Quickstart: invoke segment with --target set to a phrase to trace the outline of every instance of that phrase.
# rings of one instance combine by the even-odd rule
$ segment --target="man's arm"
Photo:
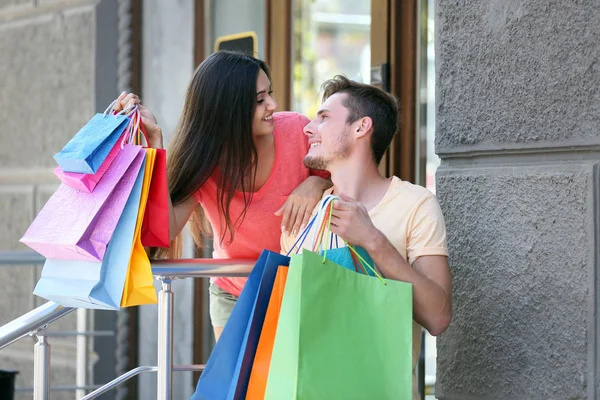
[[[436,255],[424,255],[416,258],[412,267],[396,249],[383,233],[374,226],[366,209],[363,205],[347,197],[342,195],[342,201],[334,201],[331,231],[350,243],[362,247],[367,251],[382,274],[386,278],[411,283],[413,287],[413,311],[415,320],[435,336],[445,331],[451,320],[451,281],[447,257]]]
[[[369,254],[383,276],[388,279],[407,282],[413,284],[413,308],[414,318],[417,322],[428,330],[430,334],[436,336],[444,332],[450,323],[452,314],[451,301],[451,281],[447,256],[423,256],[416,259],[412,267],[382,233],[378,230],[373,238],[362,246]]]

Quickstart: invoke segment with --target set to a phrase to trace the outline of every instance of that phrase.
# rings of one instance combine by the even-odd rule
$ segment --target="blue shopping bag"
[[[328,260],[350,270],[356,270],[358,267],[352,258],[352,255],[349,247],[345,246],[345,247],[332,248],[325,251],[321,250],[318,254],[321,255]],[[367,251],[361,247],[355,246],[354,248],[355,252],[359,254],[362,260],[358,260],[363,264],[364,275],[376,276],[375,275],[372,270],[364,267],[365,262],[372,267],[374,264]]]
[[[47,259],[44,265],[41,276],[34,290],[34,294],[67,307],[119,310],[132,249],[138,211],[140,203],[145,167],[145,160],[142,161],[135,183],[108,246],[102,262],[58,259]]]
[[[69,172],[87,174],[95,174],[114,146],[128,125],[130,120],[126,115],[116,115],[102,114],[98,113],[76,134],[54,158],[60,167],[64,172]]]
[[[228,400],[245,400],[253,363],[265,318],[269,302],[273,288],[277,272],[278,266],[288,266],[290,261],[289,257],[274,253],[269,253],[256,298],[251,319],[247,327],[238,358],[227,397]]]
[[[226,325],[215,347],[197,384],[196,390],[191,400],[244,399],[253,362],[275,278],[278,265],[289,265],[289,258],[265,249],[261,254],[250,275]]]

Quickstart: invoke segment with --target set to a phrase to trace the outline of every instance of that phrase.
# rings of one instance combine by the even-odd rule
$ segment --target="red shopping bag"
[[[169,236],[169,194],[167,182],[166,165],[166,151],[163,149],[152,149],[156,151],[156,155],[147,203],[142,226],[141,241],[143,246],[152,247],[169,247],[170,243]]]

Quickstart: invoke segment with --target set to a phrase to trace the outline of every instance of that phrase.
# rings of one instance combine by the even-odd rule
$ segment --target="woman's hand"
[[[310,176],[293,191],[280,209],[274,213],[278,216],[283,215],[281,228],[283,232],[289,235],[290,231],[294,237],[296,235],[305,228],[309,221],[313,210],[323,196],[323,192],[332,186],[331,181],[315,176]]]
[[[121,111],[124,109],[137,105],[139,110],[144,127],[148,136],[148,146],[154,148],[163,148],[163,144],[162,131],[157,122],[156,118],[150,110],[141,104],[141,101],[139,97],[133,93],[123,92],[118,98],[113,110],[117,112]]]

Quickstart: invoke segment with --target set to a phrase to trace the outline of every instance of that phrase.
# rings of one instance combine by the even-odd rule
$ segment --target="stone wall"
[[[115,23],[107,24],[106,15],[98,12],[100,4],[108,3],[89,0],[43,0],[39,1],[1,0],[0,5],[0,168],[0,251],[29,249],[18,241],[40,209],[58,186],[58,181],[52,173],[55,163],[52,157],[87,121],[99,109],[105,107],[109,97],[117,95],[115,80],[98,82],[97,78],[111,68],[116,71],[115,58],[98,63],[96,53],[105,42],[97,36],[104,29],[114,31]],[[0,280],[2,287],[0,298],[0,326],[42,304],[46,301],[32,296],[32,290],[40,274],[41,266],[0,266]],[[52,366],[51,385],[75,385],[75,338],[50,337]],[[32,387],[34,339],[26,338],[0,351],[0,369],[15,369],[19,371],[17,386],[23,388]],[[75,331],[77,316],[73,313],[52,325],[49,331]],[[74,392],[52,392],[52,399],[74,399]],[[31,399],[31,392],[20,392],[16,399]],[[105,90],[103,96],[98,96],[96,84],[101,84]],[[110,11],[116,17],[116,1]],[[116,56],[116,40],[108,46],[113,48]],[[103,71],[97,73],[99,65]]]
[[[437,192],[446,218],[454,289],[454,318],[449,330],[439,338],[436,398],[449,399],[597,399],[597,374],[596,270],[598,266],[600,105],[600,9],[593,3],[531,0],[488,0],[460,1],[438,0],[436,22],[437,117],[436,150],[443,160],[437,175]]]

